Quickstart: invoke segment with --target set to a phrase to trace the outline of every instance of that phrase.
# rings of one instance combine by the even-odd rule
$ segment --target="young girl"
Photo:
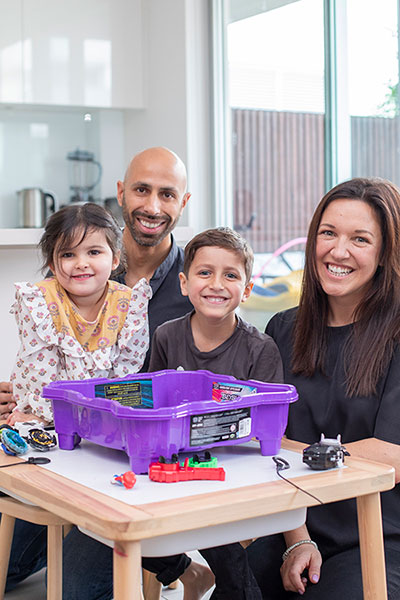
[[[121,231],[111,215],[103,208],[92,203],[66,206],[50,217],[39,245],[43,255],[43,270],[50,268],[54,276],[33,285],[28,283],[16,283],[16,300],[12,308],[17,322],[21,344],[11,378],[16,406],[6,423],[13,425],[19,421],[35,420],[48,424],[53,420],[51,403],[42,396],[42,389],[48,383],[61,379],[84,379],[96,377],[118,377],[137,372],[143,364],[149,342],[147,311],[148,301],[152,294],[149,284],[142,278],[132,289],[108,279],[111,273],[119,265],[122,241]]]

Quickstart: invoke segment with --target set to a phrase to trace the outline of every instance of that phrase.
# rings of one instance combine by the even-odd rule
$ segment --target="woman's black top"
[[[374,437],[395,444],[400,444],[400,348],[396,349],[385,375],[380,379],[376,394],[366,397],[347,397],[345,389],[344,346],[352,330],[352,325],[337,327],[328,327],[328,345],[324,373],[317,372],[311,377],[293,374],[291,370],[291,357],[293,344],[292,333],[297,309],[291,309],[273,316],[265,331],[276,341],[281,354],[284,370],[284,381],[296,386],[300,400],[290,405],[288,424],[286,434],[288,438],[310,444],[319,440],[322,432],[326,437],[335,438],[340,433],[344,444],[366,438]],[[358,535],[356,505],[355,500],[348,500],[308,509],[307,524],[311,537],[316,541],[325,557],[358,544]],[[381,494],[385,542],[400,547],[400,490],[398,485],[392,490]]]

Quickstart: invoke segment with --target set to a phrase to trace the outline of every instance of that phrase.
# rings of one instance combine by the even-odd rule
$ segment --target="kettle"
[[[54,195],[39,188],[25,188],[17,192],[20,204],[21,212],[20,210],[21,218],[20,226],[26,228],[40,228],[44,226],[47,219],[56,209],[56,204]]]

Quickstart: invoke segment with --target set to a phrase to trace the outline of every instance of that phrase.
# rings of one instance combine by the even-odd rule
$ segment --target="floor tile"
[[[17,586],[14,590],[5,594],[4,599],[7,600],[27,600],[28,597],[31,600],[46,600],[47,595],[45,583],[45,571],[43,570],[28,578]]]

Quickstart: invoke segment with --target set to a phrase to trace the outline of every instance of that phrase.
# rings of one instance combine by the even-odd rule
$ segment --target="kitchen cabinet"
[[[0,0],[0,102],[18,103],[23,101],[23,80],[22,57],[22,35],[21,27],[22,9],[21,0]]]
[[[142,0],[50,0],[0,0],[2,18],[0,26],[1,45],[0,74],[0,101],[5,102],[19,102],[31,104],[123,108],[143,108],[142,28]],[[3,52],[9,52],[15,44],[15,72],[10,74],[10,68],[2,67]],[[5,39],[3,32],[7,27],[7,35]],[[12,84],[12,75],[18,83]],[[8,15],[4,23],[3,15]]]

